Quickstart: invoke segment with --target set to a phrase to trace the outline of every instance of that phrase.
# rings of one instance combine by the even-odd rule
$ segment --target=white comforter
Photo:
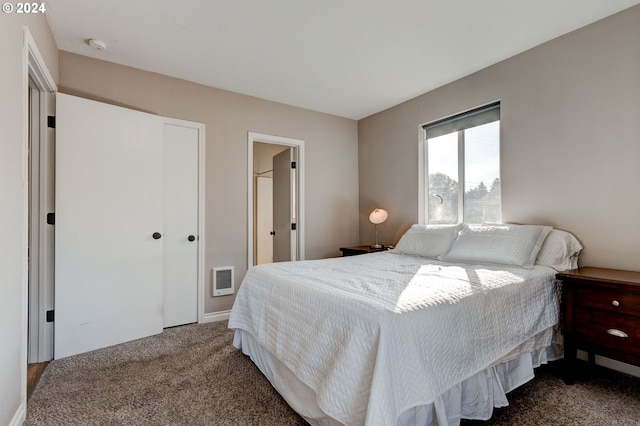
[[[386,252],[332,259],[268,264],[250,268],[239,290],[229,321],[229,328],[246,330],[265,348],[284,363],[297,377],[316,392],[319,406],[326,414],[347,425],[394,425],[401,413],[410,408],[431,403],[447,389],[494,363],[529,338],[557,323],[558,308],[553,269],[537,265],[533,270],[447,263]]]

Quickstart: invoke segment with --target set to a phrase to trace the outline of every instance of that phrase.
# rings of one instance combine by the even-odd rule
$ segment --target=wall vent
[[[213,297],[218,296],[229,295],[234,293],[233,267],[217,267],[212,269],[213,275]]]

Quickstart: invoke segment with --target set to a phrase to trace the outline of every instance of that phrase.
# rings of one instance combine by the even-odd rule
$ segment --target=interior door
[[[198,147],[199,140],[198,129],[185,125],[164,123],[164,267],[164,328],[198,321],[197,303],[198,237]]]
[[[55,93],[38,90],[35,80],[29,77],[30,107],[29,111],[30,123],[29,145],[30,169],[29,191],[30,195],[29,254],[28,353],[28,363],[46,362],[53,358],[53,322],[47,322],[46,313],[54,308],[53,282],[54,278],[54,226],[47,223],[47,213],[54,211],[55,131],[47,125],[47,115],[55,116]]]
[[[257,214],[256,223],[256,234],[255,238],[256,250],[256,264],[273,263],[273,180],[272,176],[258,176],[256,179],[256,210]]]
[[[294,221],[293,215],[292,184],[292,148],[288,148],[273,157],[273,222],[274,226],[273,245],[273,261],[277,262],[295,260],[293,233],[291,226]]]
[[[55,303],[55,359],[144,337],[162,332],[163,322],[163,156],[161,117],[58,93],[57,99],[56,178]]]

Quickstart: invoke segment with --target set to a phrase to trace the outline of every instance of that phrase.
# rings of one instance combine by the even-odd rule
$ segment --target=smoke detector
[[[88,45],[95,49],[95,50],[102,51],[106,50],[106,45],[103,41],[95,39],[89,39],[88,41]]]

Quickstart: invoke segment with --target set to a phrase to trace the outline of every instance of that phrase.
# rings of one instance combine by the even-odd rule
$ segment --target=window
[[[424,192],[423,212],[425,223],[434,224],[478,223],[501,222],[500,177],[500,103],[496,103],[423,126],[424,134],[424,150],[426,157],[423,164],[422,185]]]

